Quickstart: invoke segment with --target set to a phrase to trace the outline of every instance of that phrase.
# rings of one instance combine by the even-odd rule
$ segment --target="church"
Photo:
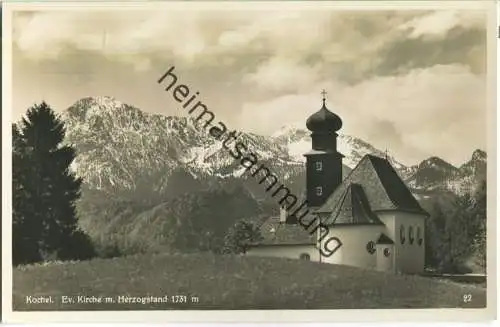
[[[342,171],[342,161],[344,156],[337,150],[337,133],[341,128],[343,123],[340,117],[327,109],[324,95],[322,108],[307,119],[306,126],[311,133],[312,149],[303,155],[306,157],[306,186],[305,195],[309,213],[329,229],[329,233],[337,243],[333,252],[326,256],[320,250],[326,240],[320,237],[318,228],[316,233],[309,233],[285,207],[280,208],[280,216],[270,217],[261,224],[260,230],[263,237],[262,241],[251,245],[246,255],[281,257],[315,261],[325,263],[345,265],[388,272],[414,274],[423,272],[425,255],[425,220],[428,216],[387,159],[371,155],[364,156],[350,173],[344,179]]]

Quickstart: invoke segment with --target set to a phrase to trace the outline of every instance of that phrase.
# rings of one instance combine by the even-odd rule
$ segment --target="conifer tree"
[[[12,193],[13,197],[12,202],[13,207],[12,214],[13,223],[12,228],[12,245],[13,265],[24,264],[40,261],[41,259],[39,248],[39,242],[41,239],[42,221],[37,216],[29,213],[33,212],[32,203],[29,199],[29,193],[27,193],[25,179],[28,175],[26,171],[29,166],[26,163],[24,153],[26,148],[22,141],[17,125],[12,124],[12,147],[13,151],[12,164]]]
[[[79,258],[89,257],[92,253],[88,238],[78,229],[75,202],[80,196],[81,179],[76,177],[70,170],[70,166],[75,157],[75,151],[73,147],[62,144],[65,134],[64,124],[46,103],[42,101],[41,105],[35,105],[28,110],[20,125],[19,141],[23,148],[21,161],[24,169],[19,172],[23,191],[20,196],[21,220],[29,222],[29,228],[36,228],[39,232],[38,246],[30,244],[45,256],[50,255],[60,259]],[[25,231],[25,235],[31,233]]]

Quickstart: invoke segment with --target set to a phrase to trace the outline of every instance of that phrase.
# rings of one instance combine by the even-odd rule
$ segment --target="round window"
[[[390,250],[389,248],[385,248],[383,252],[385,257],[389,257],[390,255]]]
[[[375,247],[375,243],[373,241],[369,241],[371,242],[368,242],[366,247],[367,251],[371,254],[374,254],[376,250]]]
[[[300,256],[300,259],[303,260],[310,261],[310,255],[306,253],[302,253]]]
[[[414,231],[412,226],[410,226],[409,229],[409,243],[412,244],[414,243]]]
[[[400,230],[400,240],[401,244],[404,244],[405,242],[405,230],[403,225],[401,225]]]

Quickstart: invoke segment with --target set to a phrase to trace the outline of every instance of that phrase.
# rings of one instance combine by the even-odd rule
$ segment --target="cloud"
[[[145,55],[156,53],[170,54],[186,60],[190,60],[205,50],[207,46],[198,22],[199,13],[188,11],[180,15],[173,12],[161,12],[157,13],[143,12],[49,12],[39,12],[28,19],[24,17],[16,21],[14,37],[14,42],[27,57],[36,60],[50,59],[60,56],[62,51],[67,48],[73,48],[85,51],[93,51],[115,59],[129,61],[133,57],[143,61]]]
[[[304,88],[304,85],[311,85],[315,84],[320,75],[319,74],[321,67],[317,64],[313,67],[304,65],[296,61],[280,57],[274,57],[257,67],[256,71],[243,77],[243,82],[253,83],[266,90],[273,91],[282,92],[299,91]]]
[[[486,70],[486,30],[470,29],[472,30],[451,30],[444,39],[425,39],[421,38],[415,39],[405,37],[401,37],[386,45],[379,53],[380,60],[378,65],[374,65],[372,70],[368,75],[392,75],[405,73],[412,69],[419,68],[426,68],[439,64],[443,65],[456,64],[468,65],[475,74],[484,74]]]
[[[454,163],[462,163],[475,148],[486,146],[485,119],[485,79],[471,73],[468,67],[461,65],[438,65],[425,69],[415,69],[404,75],[397,76],[375,77],[354,85],[331,81],[316,84],[316,90],[326,87],[329,91],[330,109],[338,113],[344,120],[344,126],[342,132],[364,138],[378,148],[390,148],[404,161],[411,164],[437,153]],[[254,121],[253,130],[262,133],[272,133],[276,128],[276,124],[288,125],[304,122],[308,115],[320,108],[319,94],[308,93],[300,95],[286,95],[266,101],[244,104],[241,118],[242,122]]]
[[[367,132],[376,126],[370,126],[371,119],[390,121],[395,125],[402,136],[403,146],[396,145],[397,151],[410,162],[418,159],[418,153],[425,153],[431,155],[438,153],[454,163],[460,163],[479,145],[484,148],[486,144],[485,122],[486,110],[485,79],[471,73],[468,67],[461,65],[438,65],[425,69],[415,69],[402,76],[377,77],[359,84],[345,91],[342,101],[351,104],[350,108],[365,118],[364,122]],[[383,145],[377,140],[373,140],[374,145]],[[364,134],[361,128],[360,133]]]
[[[386,20],[378,19],[376,14],[342,13],[331,11],[265,11],[209,12],[187,10],[182,11],[94,12],[73,12],[47,11],[29,15],[15,15],[15,25],[14,42],[25,55],[33,59],[42,60],[59,56],[66,47],[99,52],[107,56],[113,56],[119,60],[123,55],[139,57],[155,55],[173,56],[178,60],[193,64],[197,61],[212,62],[227,54],[244,57],[249,54],[257,54],[269,57],[274,56],[295,60],[318,54],[328,61],[359,57],[359,53],[351,57],[350,52],[364,49],[377,42],[360,21],[373,20],[370,30],[380,30],[379,39],[389,27]],[[399,18],[404,20],[407,15],[403,14]],[[340,47],[344,50],[335,52]]]
[[[14,40],[22,55],[32,60],[63,59],[69,49],[95,52],[111,60],[122,61],[137,70],[148,70],[155,60],[173,60],[193,69],[209,66],[242,70],[249,75],[247,81],[255,81],[262,76],[277,80],[270,76],[274,72],[307,75],[306,83],[314,80],[320,66],[320,76],[334,75],[346,81],[354,83],[377,74],[392,74],[418,67],[427,67],[437,63],[448,64],[460,57],[461,62],[467,61],[479,71],[484,67],[484,55],[478,47],[484,46],[483,34],[467,32],[473,29],[485,31],[485,13],[466,11],[388,11],[366,12],[322,10],[318,11],[219,11],[171,10],[167,11],[102,12],[90,11],[46,11],[27,14],[16,14]],[[293,85],[281,85],[277,81],[261,86],[279,90],[293,90]],[[450,36],[446,34],[458,26],[463,27],[463,32]],[[452,40],[442,50],[439,46],[446,39]],[[433,36],[423,40],[421,36]]]
[[[242,111],[239,117],[238,124],[242,129],[252,131],[261,134],[271,134],[279,128],[283,126],[293,125],[305,127],[305,119],[320,108],[320,104],[318,100],[318,94],[288,94],[263,101],[249,102],[244,103],[242,107]]]
[[[439,10],[414,19],[399,26],[399,28],[403,30],[408,30],[412,31],[407,36],[410,38],[417,38],[421,37],[432,38],[441,38],[454,28],[460,27],[466,29],[476,28],[481,29],[486,29],[486,13],[483,11],[477,11]]]
[[[486,50],[485,13],[469,11],[293,11],[221,11],[166,11],[74,12],[52,11],[16,14],[14,18],[14,86],[19,94],[52,95],[61,105],[75,102],[75,96],[107,93],[136,101],[147,110],[165,110],[165,104],[156,99],[150,83],[169,65],[174,64],[185,82],[196,88],[224,119],[244,129],[270,134],[285,124],[304,123],[307,116],[318,109],[321,104],[319,92],[324,88],[329,91],[329,107],[341,115],[345,121],[344,132],[361,137],[381,148],[388,147],[401,156],[401,160],[413,163],[427,155],[440,155],[457,163],[475,148],[484,146],[485,89],[484,82]],[[68,82],[75,74],[88,75],[84,88]],[[30,93],[23,89],[27,84],[32,88],[38,83],[39,89]]]

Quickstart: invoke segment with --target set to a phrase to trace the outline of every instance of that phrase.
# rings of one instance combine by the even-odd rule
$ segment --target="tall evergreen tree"
[[[13,206],[12,245],[13,265],[24,264],[40,261],[41,259],[39,248],[39,242],[41,238],[42,222],[37,216],[29,213],[33,212],[32,203],[29,199],[29,194],[26,189],[25,182],[28,176],[27,171],[29,165],[26,164],[25,155],[25,146],[16,124],[12,124],[12,147],[13,151],[12,164],[12,191],[13,197],[12,202]]]
[[[19,197],[20,214],[23,216],[21,220],[29,222],[29,228],[38,229],[39,233],[38,245],[30,245],[39,250],[45,256],[50,255],[60,259],[81,258],[90,256],[92,251],[88,240],[78,228],[76,215],[75,202],[80,196],[81,179],[76,177],[70,170],[70,166],[75,157],[75,151],[73,147],[62,144],[65,134],[64,124],[46,103],[42,101],[40,105],[35,105],[28,110],[20,125],[19,142],[22,146],[22,164],[23,170],[18,172],[21,176],[23,193]],[[84,254],[76,252],[84,250]],[[75,245],[75,240],[79,240]]]

